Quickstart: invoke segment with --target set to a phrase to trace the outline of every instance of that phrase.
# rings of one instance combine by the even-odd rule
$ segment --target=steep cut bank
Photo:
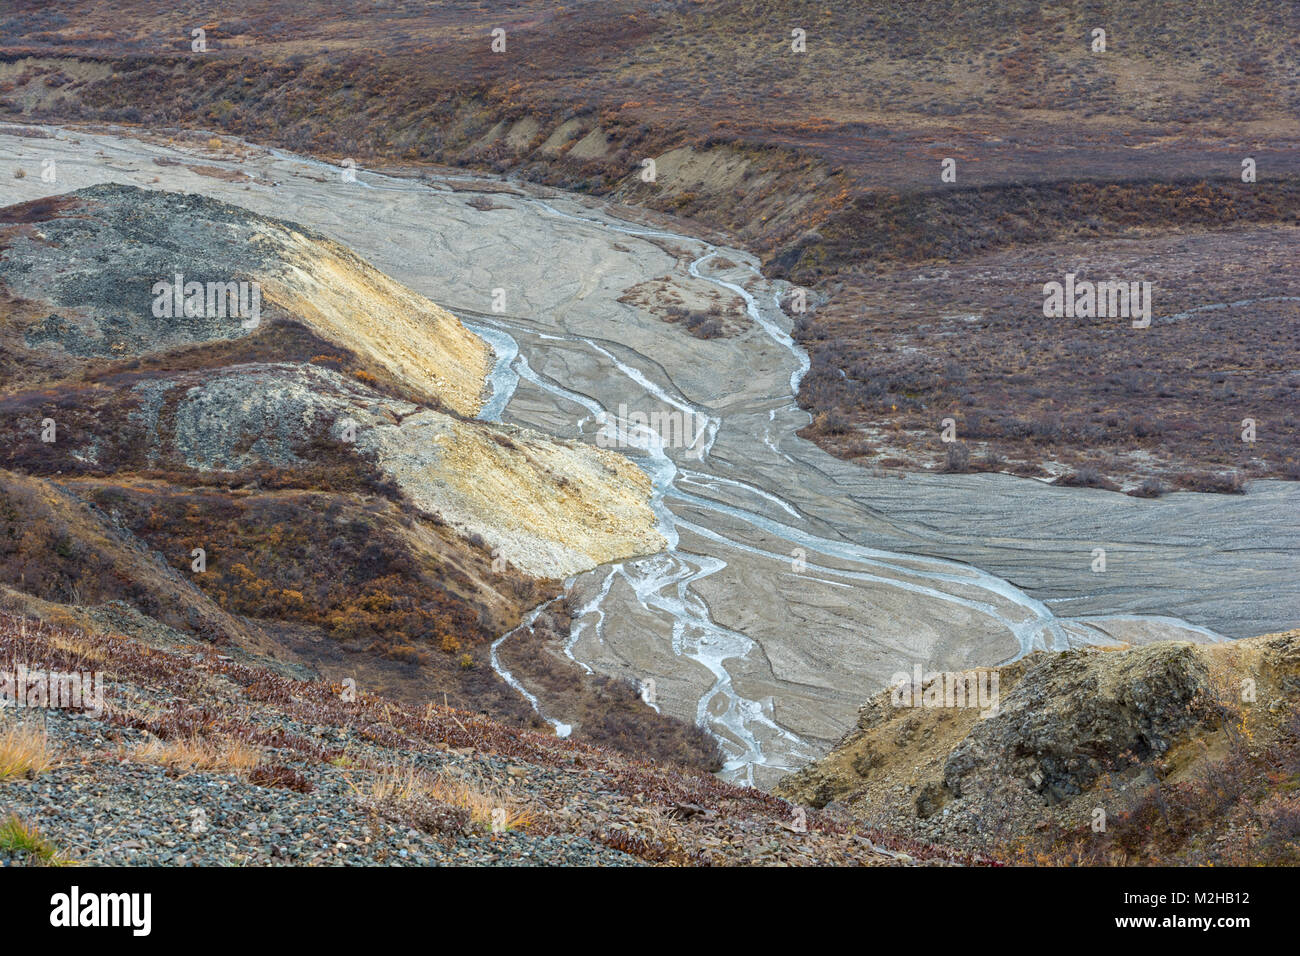
[[[154,375],[96,396],[90,404],[129,406],[128,423],[109,436],[86,408],[74,413],[80,429],[37,453],[50,468],[81,470],[111,470],[125,457],[143,453],[145,467],[171,461],[192,472],[237,471],[261,465],[293,469],[313,456],[299,447],[309,435],[369,461],[418,507],[438,515],[467,536],[480,536],[514,566],[534,577],[559,578],[626,556],[655,552],[663,543],[648,503],[652,488],[643,473],[614,452],[463,418],[480,410],[487,395],[492,350],[449,313],[379,272],[341,245],[302,227],[256,215],[215,199],[102,185],[0,212],[0,283],[22,303],[6,330],[12,343],[44,362],[140,359],[176,346],[221,343],[251,335],[275,336],[274,322],[289,319],[351,358],[354,372],[307,364],[242,362],[173,375]],[[213,301],[213,285],[253,285],[252,294],[239,293],[241,307],[261,305],[257,315],[232,315],[235,299]],[[43,416],[14,428],[36,435]],[[19,313],[45,316],[23,326]]]

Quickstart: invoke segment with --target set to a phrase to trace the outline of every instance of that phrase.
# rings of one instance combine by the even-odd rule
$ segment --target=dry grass
[[[505,826],[526,831],[526,838],[568,833],[612,846],[626,845],[643,860],[674,862],[676,845],[695,863],[753,862],[754,850],[772,847],[785,831],[768,823],[790,823],[790,805],[774,795],[666,764],[633,761],[613,751],[503,725],[484,716],[422,701],[419,709],[366,692],[350,702],[341,701],[338,685],[325,681],[303,681],[232,659],[213,658],[200,664],[191,648],[154,648],[137,641],[81,631],[72,638],[108,651],[118,686],[165,690],[174,700],[145,714],[125,706],[108,714],[108,734],[146,732],[162,741],[232,738],[263,746],[267,755],[324,777],[351,783],[357,805],[355,834],[365,839],[379,819],[421,830],[449,846],[468,834],[485,834],[497,805],[506,812]],[[816,862],[880,862],[879,856],[815,809],[809,811],[809,835],[783,843],[782,860],[807,863],[810,842]],[[51,643],[51,635],[66,629],[24,620],[0,610],[0,660],[40,660],[50,669],[75,669],[74,654]],[[921,860],[973,862],[969,857],[886,834],[870,834],[873,841]],[[453,771],[446,766],[409,770],[413,750],[440,761],[482,765],[478,773]],[[88,751],[82,770],[93,775],[104,758],[132,759],[133,744],[104,754]],[[321,727],[343,729],[365,749],[341,749]],[[641,808],[695,808],[673,817],[674,833],[659,811]],[[310,737],[273,726],[283,720],[315,729]],[[243,691],[231,701],[213,692],[230,681]],[[525,768],[521,781],[502,769],[502,761]],[[600,810],[606,802],[622,805],[612,819]],[[718,842],[718,828],[730,828],[736,839]],[[161,756],[169,749],[158,743],[145,752]],[[223,701],[221,715],[211,709],[218,698]],[[8,788],[0,783],[0,805]]]
[[[377,802],[401,805],[426,800],[467,811],[472,822],[487,829],[492,829],[494,811],[503,810],[505,815],[503,822],[505,830],[522,830],[534,827],[538,821],[537,813],[504,788],[494,784],[477,774],[467,771],[445,771],[435,775],[410,767],[382,771],[372,780],[368,796]]]
[[[1174,183],[1161,187],[1168,204],[1134,225],[1123,220],[1119,207],[1087,237],[1015,236],[1000,250],[957,248],[943,254],[942,282],[933,265],[884,266],[867,281],[851,276],[822,308],[797,320],[794,337],[810,352],[811,365],[798,399],[815,420],[800,433],[837,455],[884,468],[942,466],[947,447],[939,439],[938,422],[950,414],[971,456],[961,469],[1059,478],[1058,484],[1122,489],[1148,499],[1172,490],[1242,494],[1244,482],[1260,478],[1299,479],[1300,428],[1292,416],[1264,416],[1263,409],[1292,408],[1300,401],[1300,381],[1290,374],[1300,347],[1300,307],[1274,298],[1300,294],[1283,262],[1294,260],[1296,229],[1264,220],[1300,208],[1300,180],[1280,185],[1276,212],[1256,207],[1234,232],[1190,218],[1180,210],[1199,201],[1221,212],[1231,206],[1229,187],[1222,183]],[[1047,262],[1082,263],[1092,276],[1140,276],[1153,282],[1155,337],[1141,335],[1122,319],[1043,319],[1034,300]],[[1045,201],[1107,195],[1067,183],[1026,190],[986,190],[985,228],[1028,196]],[[1267,421],[1267,439],[1242,441],[1243,419]],[[909,255],[909,240],[901,233],[880,251]],[[1140,183],[1114,188],[1123,200],[1141,198]],[[1071,204],[1061,205],[1063,232],[1075,219]],[[878,235],[882,230],[861,223],[861,233]]]
[[[0,732],[0,780],[16,777],[28,777],[50,770],[56,763],[50,743],[44,730],[29,725],[15,724]]]
[[[699,862],[699,855],[691,853],[679,840],[680,824],[665,808],[650,806],[628,806],[622,816],[622,820],[596,832],[594,838],[605,845],[618,849],[651,863],[673,866],[681,866]]]
[[[25,856],[28,862],[49,865],[61,865],[65,862],[51,842],[42,837],[34,824],[28,824],[12,813],[0,826],[0,852]]]
[[[66,634],[53,634],[50,638],[50,643],[57,648],[70,654],[76,655],[80,660],[101,663],[107,662],[110,658],[107,651],[77,637],[70,633]]]
[[[262,754],[259,748],[240,740],[193,737],[168,740],[153,739],[135,749],[134,758],[140,761],[160,765],[188,773],[204,771],[233,773],[238,776],[245,776],[261,764]]]

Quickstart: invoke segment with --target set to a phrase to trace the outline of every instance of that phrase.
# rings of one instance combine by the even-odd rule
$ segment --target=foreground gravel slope
[[[830,864],[896,865],[955,862],[959,858],[909,841],[893,841],[758,791],[546,736],[512,731],[480,716],[431,705],[421,712],[343,687],[293,679],[198,644],[159,648],[119,635],[101,635],[0,614],[0,659],[11,672],[22,662],[30,671],[103,672],[106,686],[103,711],[7,708],[0,722],[0,753],[12,753],[15,738],[37,739],[37,765],[0,776],[0,816],[49,841],[44,860],[117,865],[436,865],[440,864],[671,865]],[[0,855],[7,864],[41,863],[43,855],[9,845]]]

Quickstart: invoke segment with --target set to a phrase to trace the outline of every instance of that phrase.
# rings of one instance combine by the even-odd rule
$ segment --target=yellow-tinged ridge
[[[263,279],[264,297],[300,318],[322,336],[380,365],[413,389],[436,397],[461,415],[474,416],[485,401],[485,384],[494,359],[490,347],[451,313],[367,264],[345,247],[329,239],[307,237],[293,230],[273,236],[269,226],[265,238],[274,243],[286,266],[285,272]]]

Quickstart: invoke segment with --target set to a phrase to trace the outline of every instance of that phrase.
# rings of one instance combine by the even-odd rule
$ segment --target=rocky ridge
[[[1166,643],[1036,654],[1008,666],[971,672],[978,681],[996,680],[997,708],[942,705],[943,674],[924,675],[920,696],[888,689],[863,704],[856,724],[828,755],[783,780],[775,792],[791,799],[871,821],[871,825],[968,850],[985,850],[1005,859],[1072,862],[1295,863],[1300,857],[1295,791],[1300,782],[1300,630],[1218,644]]]

